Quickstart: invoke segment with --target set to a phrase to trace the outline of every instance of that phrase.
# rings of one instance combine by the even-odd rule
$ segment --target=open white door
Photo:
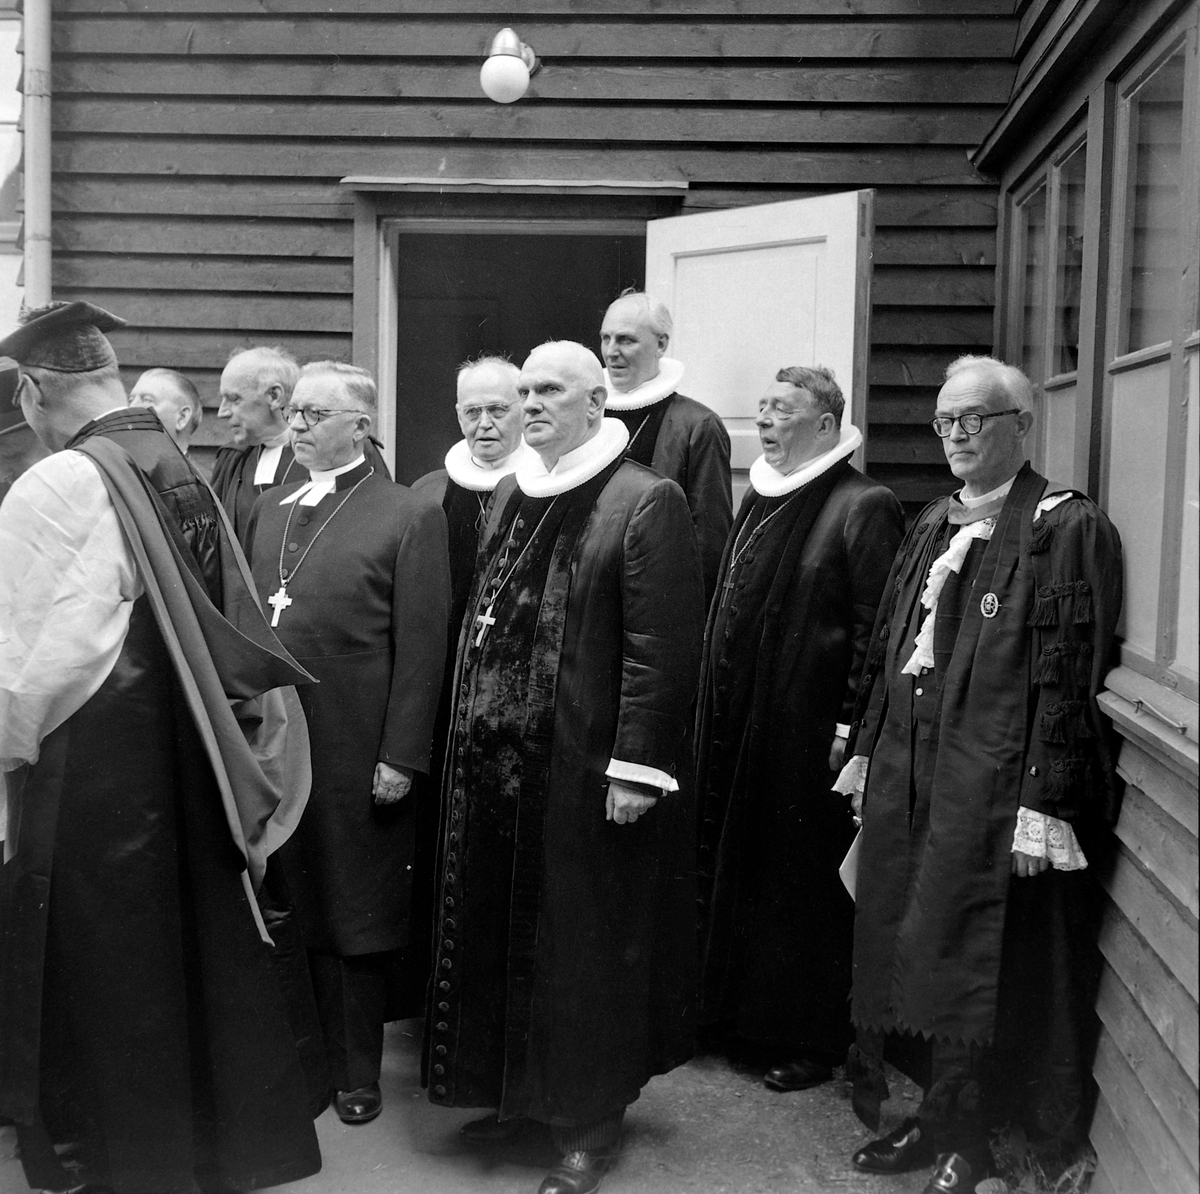
[[[745,488],[745,471],[761,452],[754,422],[759,399],[782,366],[821,364],[832,370],[847,400],[844,422],[856,424],[865,435],[874,191],[866,190],[654,220],[647,227],[646,290],[669,307],[675,323],[669,354],[684,362],[686,369],[681,390],[719,413],[731,433],[735,502]]]

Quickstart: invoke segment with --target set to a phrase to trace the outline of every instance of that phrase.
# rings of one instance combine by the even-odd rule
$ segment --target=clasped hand
[[[413,772],[407,768],[394,768],[384,762],[378,762],[375,770],[372,789],[375,803],[381,805],[397,803],[407,795],[411,788]]]
[[[606,819],[619,824],[630,824],[634,822],[657,803],[658,797],[647,794],[635,788],[613,780],[609,782],[606,802]]]

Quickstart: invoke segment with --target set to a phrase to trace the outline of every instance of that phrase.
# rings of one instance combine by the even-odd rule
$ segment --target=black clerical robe
[[[430,763],[431,735],[443,675],[449,594],[445,519],[439,507],[375,472],[365,463],[337,478],[336,489],[313,507],[279,503],[299,486],[271,490],[256,506],[248,533],[253,575],[264,605],[285,584],[290,603],[281,610],[276,631],[284,645],[320,682],[301,691],[312,743],[313,786],[309,804],[297,832],[279,854],[309,949],[344,956],[385,952],[407,945],[416,811],[414,798],[383,806],[375,805],[371,786],[378,761],[426,773]]]
[[[863,683],[865,713],[851,749],[869,757],[856,908],[852,1010],[855,1023],[867,1031],[900,1031],[994,1049],[1014,1067],[1005,1088],[1047,1131],[1067,1133],[1079,1112],[1086,1075],[1090,983],[1096,976],[1092,871],[1047,871],[1034,878],[1012,878],[1010,859],[1020,806],[1067,821],[1092,860],[1118,807],[1113,772],[1096,698],[1108,667],[1121,598],[1121,546],[1115,528],[1089,498],[1077,493],[1034,520],[1035,507],[1051,486],[1027,465],[1017,476],[989,540],[973,543],[959,574],[950,574],[937,603],[932,668],[917,676],[903,672],[926,611],[920,602],[932,561],[944,551],[956,527],[948,523],[948,498],[927,506],[905,541],[892,572],[890,604],[881,611]]]
[[[740,1036],[840,1062],[849,1041],[850,958],[853,906],[837,870],[855,833],[845,798],[832,793],[828,761],[836,723],[850,724],[875,616],[903,530],[902,512],[894,496],[841,460],[799,488],[774,498],[747,491],[724,555],[716,600],[710,610],[697,732],[697,785],[701,794],[702,1014],[706,1021],[731,1023]]]
[[[687,498],[701,559],[706,604],[711,601],[733,515],[732,510],[729,434],[720,418],[708,407],[679,393],[673,393],[651,405],[630,410],[610,409],[605,414],[622,420],[630,434],[627,457],[678,483]]]
[[[694,1012],[694,813],[687,740],[701,644],[702,584],[687,505],[677,485],[618,458],[593,478],[552,499],[528,497],[507,478],[497,493],[460,647],[439,850],[437,949],[427,1022],[426,1068],[432,1101],[453,1106],[490,1106],[550,1123],[591,1123],[625,1107],[650,1077],[689,1056]],[[605,821],[606,770],[613,759],[677,777],[679,785],[633,825]],[[508,577],[495,604],[487,597],[495,575]]]
[[[118,418],[116,436],[90,425],[73,443],[95,460],[146,591],[134,601],[118,658],[92,697],[41,741],[39,758],[16,774],[15,856],[4,865],[0,917],[0,1112],[18,1121],[26,1171],[37,1186],[63,1181],[49,1141],[78,1141],[95,1179],[122,1194],[192,1194],[196,1178],[248,1188],[295,1180],[321,1168],[305,1080],[291,1034],[287,1007],[249,901],[245,872],[264,873],[265,827],[279,796],[259,768],[232,717],[229,702],[304,678],[270,634],[239,574],[236,550],[219,527],[213,556],[222,564],[216,583],[226,617],[211,603],[171,507],[187,509],[191,469],[158,424]]]

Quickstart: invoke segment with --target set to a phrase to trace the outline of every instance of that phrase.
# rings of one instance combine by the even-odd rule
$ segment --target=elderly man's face
[[[521,438],[523,417],[521,400],[514,379],[508,371],[484,365],[465,373],[458,381],[456,409],[460,426],[472,457],[487,464],[499,464],[517,448]]]
[[[826,449],[820,435],[836,422],[831,414],[820,411],[808,389],[796,387],[787,382],[774,381],[760,400],[756,422],[766,462],[779,473],[788,474]]]
[[[294,391],[289,409],[293,413],[289,424],[292,448],[297,460],[310,471],[328,471],[348,464],[359,455],[371,423],[371,416],[349,399],[340,380],[335,375],[315,375],[301,378]],[[306,415],[319,420],[309,427]]]
[[[666,335],[654,333],[650,328],[645,311],[640,303],[617,299],[608,309],[601,328],[601,354],[614,389],[622,393],[630,391],[656,376],[659,371],[659,361],[665,352],[669,339]]]
[[[593,421],[600,416],[603,408],[603,386],[598,399],[589,383],[580,374],[576,362],[565,352],[552,346],[543,346],[532,353],[525,363],[518,382],[518,391],[523,401],[524,433],[526,442],[548,463],[581,445],[588,437]]]
[[[169,378],[158,375],[143,374],[136,382],[129,396],[129,406],[152,409],[172,438],[178,441],[181,434],[188,425],[192,414],[191,404],[181,395]]]
[[[984,419],[980,432],[967,434],[956,420],[949,435],[941,441],[952,473],[963,482],[969,496],[979,496],[999,486],[1017,473],[1025,459],[1024,439],[1034,419],[1030,412],[999,413],[1013,411],[1013,401],[994,385],[992,378],[982,370],[968,368],[957,373],[943,385],[937,400],[936,416],[956,419],[967,414],[994,414],[998,417]]]
[[[240,448],[261,444],[279,435],[283,428],[282,415],[283,395],[278,383],[259,383],[257,368],[241,358],[234,358],[224,369],[220,383],[220,404],[217,418],[228,420],[233,444]]]

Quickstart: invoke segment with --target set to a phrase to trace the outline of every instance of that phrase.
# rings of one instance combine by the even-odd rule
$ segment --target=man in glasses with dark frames
[[[931,1080],[917,1116],[854,1154],[856,1167],[881,1174],[935,1165],[926,1193],[973,1189],[991,1170],[988,1128],[1006,1121],[1021,1123],[1033,1139],[1051,1139],[1068,1151],[1084,1139],[1088,1123],[1090,986],[1098,972],[1094,943],[1095,891],[1086,863],[1117,808],[1114,778],[1096,698],[1109,663],[1121,597],[1121,549],[1116,530],[1089,497],[1037,474],[1026,461],[1026,439],[1034,422],[1032,385],[1019,370],[988,357],[963,357],[949,367],[932,422],[961,490],[926,507],[900,549],[869,652],[846,764],[837,786],[860,799],[863,828],[858,866],[852,1011],[859,1038],[850,1058],[856,1111],[875,1128],[886,1086],[881,1060],[888,1035],[907,1034],[929,1041]]]

